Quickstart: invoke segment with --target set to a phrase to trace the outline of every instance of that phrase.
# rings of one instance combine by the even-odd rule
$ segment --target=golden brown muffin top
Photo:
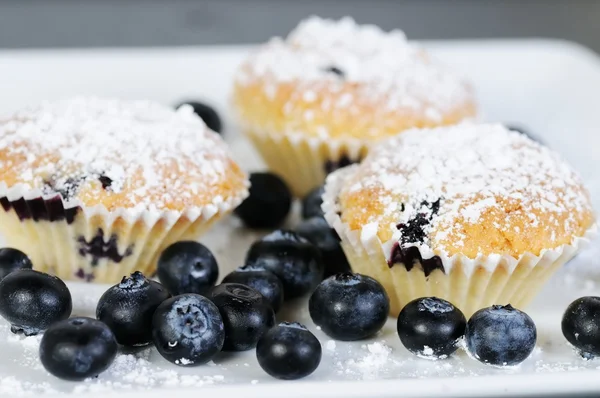
[[[577,174],[554,152],[522,135],[498,125],[461,124],[456,126],[422,130],[411,130],[376,146],[362,163],[343,182],[338,197],[342,220],[354,230],[369,229],[376,232],[382,242],[398,241],[402,247],[417,246],[424,252],[451,255],[461,253],[472,259],[481,255],[497,254],[518,257],[528,251],[538,256],[541,251],[572,243],[574,237],[582,237],[595,221],[589,195]]]
[[[19,195],[34,196],[38,193],[45,197],[61,195],[64,202],[87,206],[101,205],[108,209],[131,208],[180,211],[212,205],[221,207],[228,202],[236,205],[247,193],[247,179],[245,174],[231,158],[230,152],[220,137],[208,128],[188,105],[176,111],[151,101],[129,101],[114,99],[78,97],[73,99],[43,103],[39,106],[22,110],[7,118],[0,119],[0,183],[10,196]]]
[[[305,134],[323,139],[332,138],[376,139],[393,135],[407,128],[453,124],[476,115],[476,111],[471,88],[460,76],[431,58],[420,48],[407,41],[404,33],[398,30],[386,32],[373,25],[357,25],[350,17],[335,21],[313,17],[302,22],[286,39],[275,38],[251,53],[237,72],[233,98],[242,123],[277,133]]]

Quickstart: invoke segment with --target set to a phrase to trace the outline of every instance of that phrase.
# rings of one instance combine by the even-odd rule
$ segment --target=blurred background
[[[329,17],[354,16],[360,23],[375,23],[386,29],[400,27],[414,39],[438,39],[537,37],[557,38],[579,42],[600,53],[600,1],[594,0],[170,0],[0,0],[0,48],[45,47],[167,46],[180,45],[250,43],[263,41],[272,35],[284,35],[301,19],[311,14]]]

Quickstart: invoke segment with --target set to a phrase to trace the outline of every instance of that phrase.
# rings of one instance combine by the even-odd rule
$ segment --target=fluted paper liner
[[[531,253],[525,253],[518,258],[506,255],[481,255],[473,259],[461,254],[450,256],[438,253],[444,267],[444,271],[437,269],[426,277],[420,266],[413,267],[409,272],[403,264],[395,264],[390,268],[387,261],[393,242],[381,242],[376,233],[366,233],[365,229],[353,230],[340,219],[337,206],[337,197],[344,179],[355,170],[355,165],[333,172],[327,179],[322,207],[328,222],[336,231],[340,237],[342,246],[353,271],[373,277],[381,283],[390,297],[390,315],[397,316],[404,305],[416,298],[430,296],[446,299],[462,310],[467,318],[479,309],[496,304],[502,305],[509,304],[522,309],[533,299],[556,270],[573,258],[578,251],[592,240],[597,232],[597,225],[592,226],[582,237],[575,237],[572,243],[544,250],[538,256]]]
[[[357,139],[323,139],[298,133],[278,133],[247,127],[244,131],[260,154],[270,170],[281,176],[286,182],[296,197],[303,197],[315,188],[321,185],[325,181],[326,173],[325,165],[329,161],[335,162],[344,157],[357,163],[366,155],[368,148],[367,143]]]
[[[54,205],[53,216],[63,219],[52,221],[35,217],[29,205],[20,207],[20,218],[14,207],[0,212],[0,230],[8,246],[21,250],[31,258],[34,269],[54,274],[65,280],[84,280],[102,283],[118,283],[123,276],[139,270],[148,276],[154,274],[159,255],[168,245],[180,240],[195,240],[212,226],[214,222],[233,210],[247,196],[247,191],[240,192],[237,196],[207,206],[188,209],[182,212],[151,210],[144,208],[125,208],[109,211],[102,206],[85,207],[74,201],[65,203],[58,194],[44,195],[40,190],[28,190],[23,186],[8,187],[0,182],[0,198],[5,198],[12,204],[19,200],[42,199],[46,209],[60,198],[63,214],[58,214]],[[78,209],[77,214],[70,224],[65,217],[69,210]],[[94,262],[94,255],[85,252],[86,248],[101,252]],[[117,249],[111,248],[111,238],[116,244]]]

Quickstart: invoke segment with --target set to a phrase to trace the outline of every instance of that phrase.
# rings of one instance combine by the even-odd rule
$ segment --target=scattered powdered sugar
[[[389,366],[395,362],[392,356],[392,348],[383,341],[380,342],[375,342],[364,345],[360,348],[367,351],[367,354],[357,359],[350,359],[342,363],[338,361],[337,366],[342,369],[337,371],[348,374],[355,374],[365,379],[372,379],[377,377],[381,371],[385,371]]]
[[[580,229],[585,217],[591,217],[591,205],[579,177],[556,153],[518,133],[509,131],[501,125],[481,125],[464,123],[457,126],[408,131],[374,148],[343,187],[341,195],[374,188],[383,190],[385,194],[374,195],[372,200],[380,202],[382,211],[371,215],[368,223],[392,222],[392,231],[404,247],[421,245],[431,250],[434,241],[436,249],[444,250],[444,242],[463,244],[473,238],[465,235],[465,226],[480,224],[483,214],[497,214],[488,227],[500,231],[504,237],[542,228],[559,231],[563,233],[545,234],[550,244],[572,236]],[[403,225],[412,234],[404,234],[396,229],[396,224]],[[486,251],[479,247],[479,253]]]
[[[23,185],[25,189],[36,189],[49,196],[61,193],[65,201],[72,199],[95,203],[99,192],[116,196],[123,207],[141,205],[151,208],[163,209],[171,201],[192,202],[198,194],[218,185],[226,176],[230,156],[229,151],[218,135],[210,131],[189,105],[175,110],[151,101],[131,101],[90,97],[78,97],[55,102],[45,102],[38,106],[20,111],[7,119],[0,120],[0,171],[0,180]]]
[[[346,17],[336,21],[313,16],[303,21],[288,35],[287,39],[275,38],[252,54],[237,76],[239,84],[253,83],[257,78],[272,82],[264,85],[265,94],[275,96],[275,84],[294,82],[298,99],[312,104],[316,99],[315,91],[322,90],[323,84],[330,86],[331,90],[340,92],[343,84],[348,83],[360,88],[357,92],[361,98],[371,98],[387,110],[397,111],[402,108],[421,111],[424,116],[434,121],[440,121],[443,112],[462,104],[472,96],[470,89],[454,72],[432,60],[423,50],[407,41],[405,34],[399,30],[385,32],[375,25],[358,25],[352,18]],[[333,104],[330,98],[324,98],[320,105],[326,112],[333,108],[348,108],[355,102],[352,93],[342,93]],[[287,113],[292,112],[289,103],[282,109]],[[307,120],[311,120],[312,114],[304,114]]]
[[[336,344],[334,340],[328,340],[325,345],[325,348],[329,351],[335,351],[336,347]]]

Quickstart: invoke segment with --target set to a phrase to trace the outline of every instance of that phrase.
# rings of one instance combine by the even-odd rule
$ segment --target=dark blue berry
[[[324,267],[324,276],[327,277],[338,273],[350,271],[350,266],[340,243],[340,239],[335,230],[330,227],[326,220],[320,217],[315,217],[302,221],[295,229],[298,234],[306,239],[318,248],[322,255]]]
[[[228,351],[244,351],[254,348],[264,333],[274,325],[275,315],[267,299],[257,291],[245,285],[233,283],[224,283],[213,288],[210,292],[209,297],[218,308],[225,326],[225,338],[223,350]]]
[[[200,243],[192,241],[181,241],[173,244],[166,248],[161,255],[158,261],[157,270],[157,275],[160,282],[174,295],[178,295],[186,293],[204,294],[208,289],[214,285],[218,278],[219,273],[217,261],[210,250]]]
[[[302,200],[302,219],[308,219],[314,217],[323,217],[324,212],[321,207],[323,201],[322,197],[324,193],[324,186],[319,186],[307,194]]]
[[[275,228],[281,225],[285,220],[291,208],[292,198],[291,192],[285,182],[279,177],[272,173],[264,172],[250,174],[250,183],[249,196],[235,209],[235,213],[243,222],[247,227],[257,229],[264,229]]]
[[[196,114],[200,117],[209,128],[215,132],[220,133],[222,132],[222,122],[217,112],[210,106],[201,102],[197,101],[187,101],[183,102],[176,106],[177,109],[183,105],[190,105],[193,109]]]
[[[540,138],[535,135],[534,135],[525,128],[519,125],[509,124],[505,124],[505,127],[510,130],[517,132],[525,136],[538,143],[543,144],[543,142]]]
[[[268,331],[259,341],[257,345],[256,353],[259,364],[265,372],[276,378],[286,380],[293,380],[302,378],[307,376],[314,372],[319,365],[321,360],[322,350],[320,343],[316,337],[302,325],[298,323],[293,323],[283,322]]]
[[[108,325],[114,334],[119,344],[127,346],[140,346],[148,344],[152,341],[152,319],[154,312],[159,305],[170,296],[166,288],[157,282],[146,279],[141,272],[137,271],[129,277],[124,277],[120,283],[108,289],[99,300],[96,311],[96,318]]]
[[[229,274],[223,279],[222,283],[236,283],[248,286],[256,290],[264,296],[269,302],[275,313],[278,312],[283,302],[283,285],[277,276],[273,273],[260,266],[247,265],[242,267],[241,267]]]
[[[415,299],[410,302],[401,310],[397,322],[397,330],[402,344],[410,351],[419,356],[430,358],[446,358],[457,350],[459,339],[464,335],[466,324],[466,319],[462,312],[448,301],[433,297]]]
[[[600,297],[586,296],[578,299],[571,303],[567,308],[563,316],[561,325],[563,334],[569,343],[573,345],[583,357],[590,358],[600,355]]]
[[[32,269],[32,265],[31,261],[28,256],[19,250],[11,248],[2,248],[0,251],[0,281],[10,273],[16,270],[23,269]]]
[[[72,308],[72,300],[70,292],[64,282],[57,277],[33,270],[24,269],[10,273],[0,283],[0,315],[11,323],[11,329],[13,333],[23,333],[28,336],[37,334],[46,329],[53,323],[66,319],[70,316]]]
[[[282,230],[277,230],[266,236],[252,245],[247,253],[246,264],[262,266],[277,275],[284,286],[284,298],[288,300],[302,296],[312,291],[323,278],[323,263],[321,254],[317,247],[294,232]]]
[[[352,341],[367,338],[377,333],[384,325],[387,319],[390,308],[389,299],[382,285],[374,279],[364,275],[348,273],[341,273],[325,279],[316,289],[309,300],[309,310],[312,320],[326,333],[337,340]]]
[[[184,294],[166,300],[159,306],[154,314],[152,330],[153,340],[158,351],[166,360],[181,366],[191,366],[203,364],[209,361],[222,350],[225,337],[224,323],[217,307],[208,298],[195,294]]]
[[[523,312],[509,305],[503,306],[495,305],[478,311],[469,319],[465,332],[465,340],[468,351],[478,360],[484,363],[497,366],[510,366],[519,364],[529,356],[535,347],[537,336],[536,326],[531,318]]]
[[[106,370],[116,357],[118,345],[114,336],[109,327],[100,321],[84,317],[78,317],[65,320],[53,324],[44,334],[40,344],[39,353],[42,364],[47,371],[56,377],[67,380],[77,381],[96,376]]]

